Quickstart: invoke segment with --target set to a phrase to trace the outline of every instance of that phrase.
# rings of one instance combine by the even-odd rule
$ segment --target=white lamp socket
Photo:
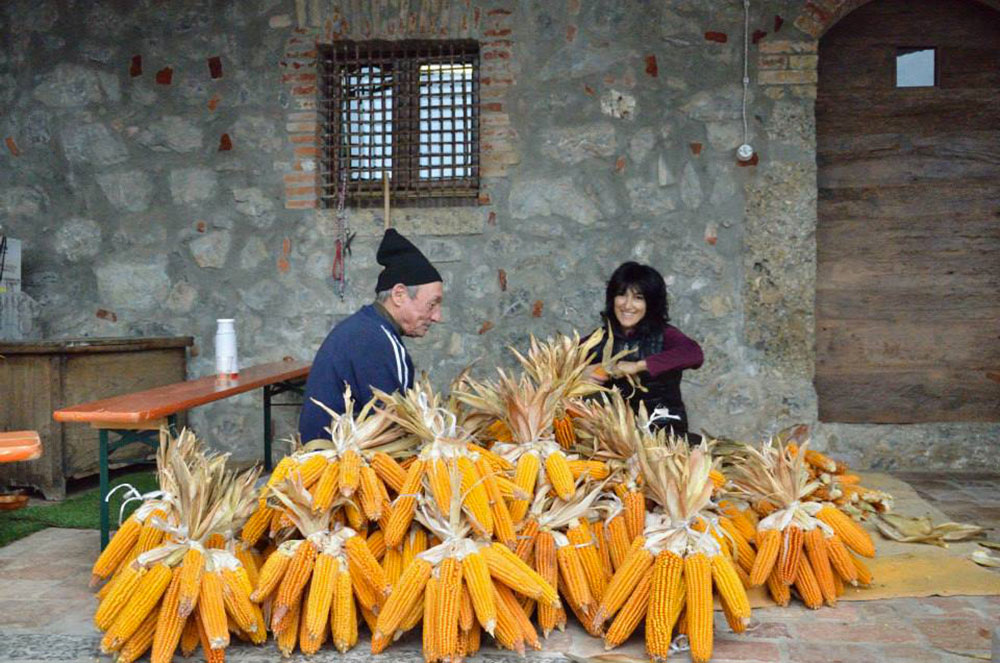
[[[739,160],[745,162],[753,159],[754,151],[751,145],[744,143],[738,147],[737,152],[737,156]]]

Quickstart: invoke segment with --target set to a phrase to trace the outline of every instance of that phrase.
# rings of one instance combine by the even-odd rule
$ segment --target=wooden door
[[[887,423],[1000,420],[1000,71],[1000,12],[972,0],[876,0],[847,15],[819,41],[819,84],[816,105],[818,184],[816,327],[816,384],[821,421]],[[932,49],[933,85],[921,87],[897,87],[897,56],[915,49]]]

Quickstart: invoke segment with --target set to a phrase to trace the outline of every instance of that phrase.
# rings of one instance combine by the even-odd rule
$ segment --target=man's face
[[[441,322],[441,306],[443,298],[443,285],[441,281],[418,285],[415,297],[411,298],[407,292],[405,287],[400,284],[394,287],[402,292],[394,291],[393,297],[398,307],[397,321],[402,329],[404,335],[412,337],[424,337],[432,324]]]

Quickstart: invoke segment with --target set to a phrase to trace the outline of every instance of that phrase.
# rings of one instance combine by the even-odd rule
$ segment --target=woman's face
[[[619,324],[623,330],[628,331],[634,328],[643,318],[646,312],[646,302],[641,292],[633,288],[628,288],[623,294],[617,295],[614,299],[614,312]]]

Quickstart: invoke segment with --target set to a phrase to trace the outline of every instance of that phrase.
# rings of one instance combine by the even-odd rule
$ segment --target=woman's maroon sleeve
[[[655,377],[663,373],[674,370],[695,369],[699,368],[705,359],[699,344],[671,325],[665,325],[663,336],[663,351],[645,358],[647,369],[651,376]]]

